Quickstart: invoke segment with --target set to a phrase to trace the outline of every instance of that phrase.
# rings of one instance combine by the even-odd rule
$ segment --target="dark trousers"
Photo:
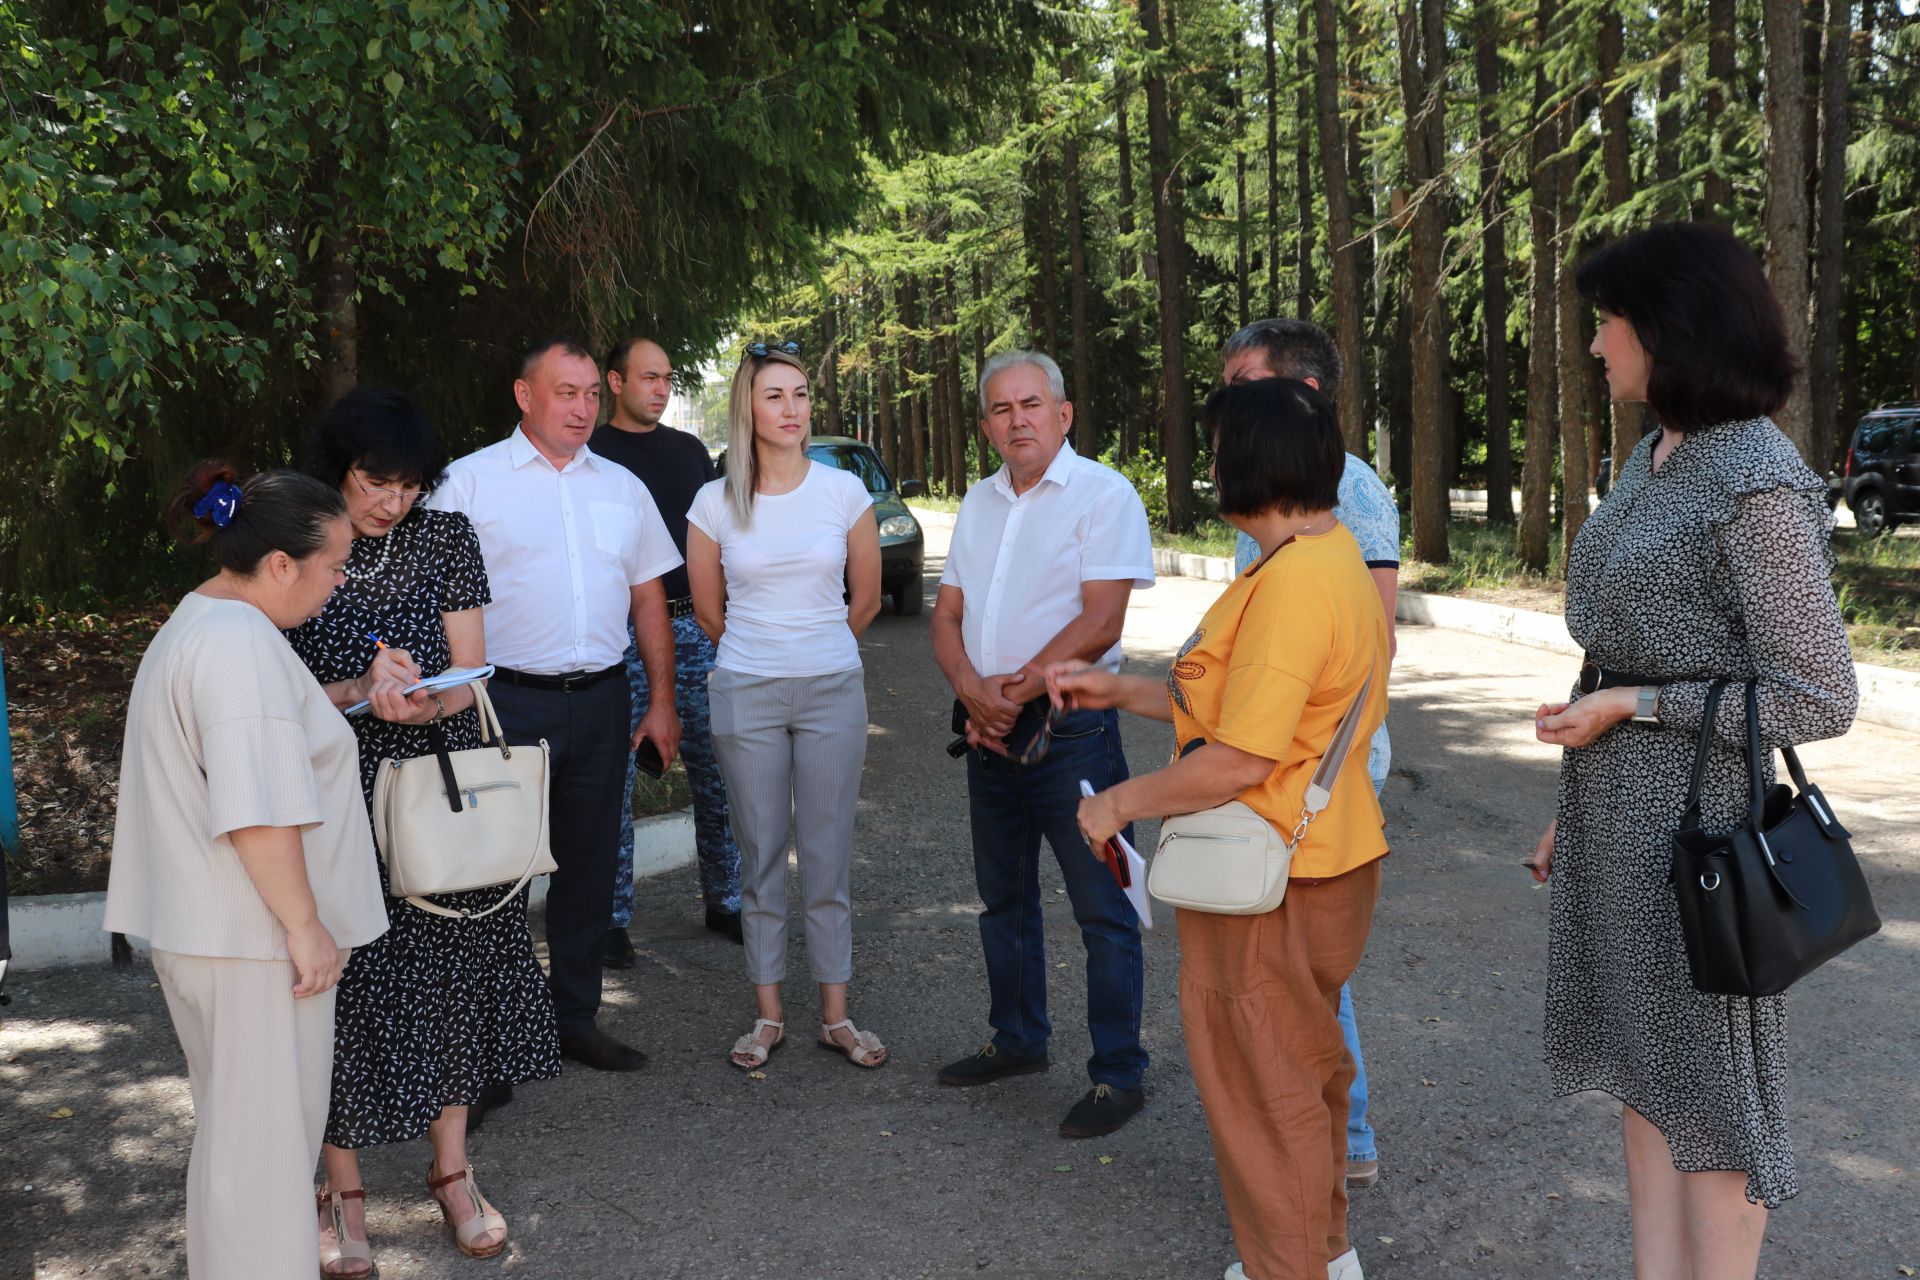
[[[1143,991],[1143,952],[1137,917],[1109,869],[1091,851],[1077,828],[1080,779],[1101,791],[1128,777],[1115,711],[1072,712],[1062,724],[1046,757],[1026,767],[998,755],[974,749],[968,756],[971,825],[977,884],[984,905],[979,924],[990,988],[990,1021],[998,1047],[1021,1056],[1046,1053],[1050,1032],[1046,994],[1047,971],[1038,860],[1043,836],[1058,862],[1086,951],[1087,1014],[1093,1052],[1087,1064],[1092,1083],[1137,1089],[1149,1059],[1139,1040]],[[1009,736],[1010,744],[1024,744],[1038,726],[1045,703],[1033,703]]]
[[[628,753],[629,693],[624,679],[610,678],[571,693],[490,682],[489,692],[510,744],[547,742],[551,753],[548,818],[551,851],[558,868],[551,878],[546,906],[549,982],[553,993],[558,1034],[565,1036],[592,1030],[600,1003],[602,971],[600,947],[611,909],[621,810],[630,801],[624,790]]]

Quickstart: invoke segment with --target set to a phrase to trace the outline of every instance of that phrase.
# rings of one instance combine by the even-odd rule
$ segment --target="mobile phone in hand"
[[[655,743],[650,739],[642,739],[634,754],[636,767],[641,772],[657,780],[663,777],[666,766]]]

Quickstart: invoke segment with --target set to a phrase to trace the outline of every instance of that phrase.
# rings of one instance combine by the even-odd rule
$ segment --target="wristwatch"
[[[1659,706],[1663,686],[1653,685],[1643,685],[1638,687],[1634,712],[1631,718],[1636,723],[1660,725]]]
[[[439,693],[435,692],[429,695],[436,705],[436,714],[426,723],[433,724],[446,717],[447,711],[444,702]]]

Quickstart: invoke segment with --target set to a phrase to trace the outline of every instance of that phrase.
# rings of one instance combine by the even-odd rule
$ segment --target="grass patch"
[[[951,514],[957,514],[961,504],[961,498],[930,493],[924,493],[911,499],[905,500],[909,506]]]
[[[1920,670],[1920,538],[1866,538],[1849,529],[1839,529],[1833,536],[1835,590],[1856,661]],[[1413,559],[1411,537],[1404,542],[1400,584],[1403,589],[1462,596],[1557,613],[1564,611],[1564,574],[1559,530],[1551,532],[1549,572],[1535,573],[1519,561],[1515,528],[1491,526],[1482,521],[1454,521],[1449,527],[1450,563],[1438,566]]]
[[[1173,534],[1156,525],[1152,530],[1152,538],[1155,546],[1185,553],[1233,558],[1238,534],[1233,527],[1216,518],[1196,520],[1193,530],[1185,534]]]

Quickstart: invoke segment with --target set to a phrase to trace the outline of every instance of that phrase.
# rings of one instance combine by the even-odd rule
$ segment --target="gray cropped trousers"
[[[742,854],[741,909],[748,977],[756,985],[782,982],[786,966],[788,834],[793,830],[809,963],[816,983],[846,983],[852,975],[852,918],[850,892],[853,827],[867,742],[867,710],[862,669],[804,677],[759,677],[716,667],[709,677],[712,741],[729,796],[731,827]]]

